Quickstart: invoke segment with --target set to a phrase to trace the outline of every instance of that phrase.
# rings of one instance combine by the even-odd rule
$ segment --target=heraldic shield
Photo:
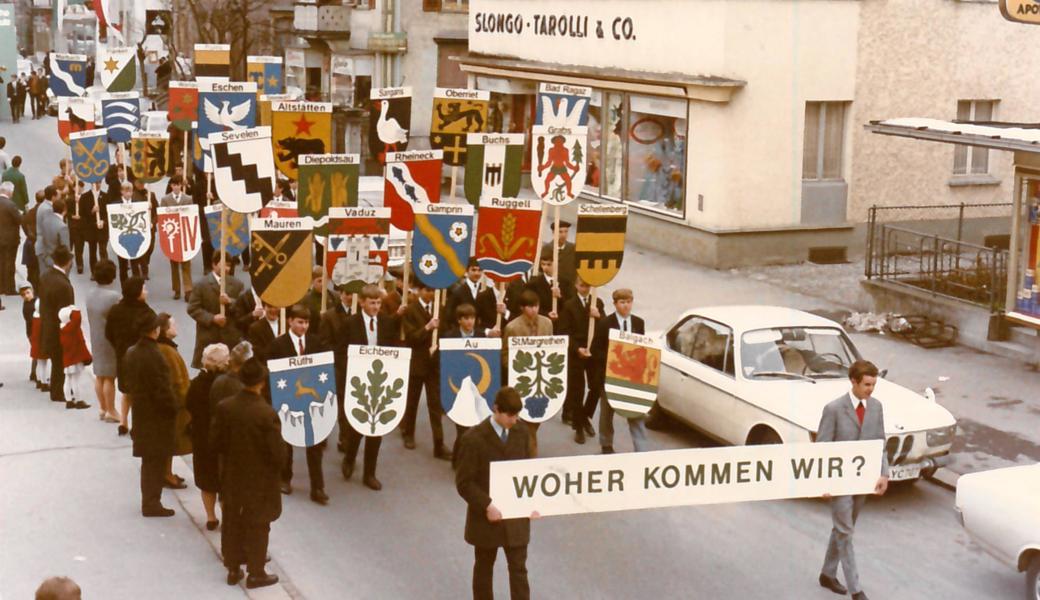
[[[414,224],[414,213],[417,207],[440,201],[442,154],[440,150],[389,153],[386,158],[384,190],[384,206],[391,208],[391,224],[403,231],[412,231]]]
[[[294,218],[299,217],[296,201],[278,200],[273,200],[259,211],[259,218]]]
[[[151,246],[151,224],[150,203],[145,201],[128,203],[120,202],[107,204],[109,235],[109,243],[114,252],[119,258],[131,260],[143,257]]]
[[[359,293],[365,284],[378,283],[385,272],[385,263],[377,252],[373,252],[374,236],[358,236],[328,235],[325,264],[328,277],[337,289],[345,289],[352,293]]]
[[[304,154],[299,157],[299,180],[297,200],[299,215],[309,217],[321,222],[329,213],[331,207],[351,207],[357,205],[360,167],[360,157],[356,154],[330,154],[326,155]],[[319,236],[325,232],[318,230]]]
[[[236,257],[242,254],[250,242],[249,227],[249,218],[247,214],[226,210],[222,204],[218,203],[205,208],[206,225],[209,232],[211,245],[214,250],[220,250],[223,237],[224,245],[224,250],[227,256]]]
[[[311,281],[311,267],[313,259],[313,235],[310,219],[299,218],[295,219],[253,219],[250,228],[251,248],[250,271],[253,289],[265,303],[278,307],[289,307],[301,299],[308,291]]]
[[[406,409],[411,349],[407,348],[354,345],[348,346],[344,412],[351,427],[363,436],[378,437],[392,432],[402,420]]]
[[[412,88],[408,87],[397,88],[373,88],[370,93],[371,105],[369,121],[369,139],[371,155],[375,157],[382,163],[386,162],[386,154],[407,150],[411,113]]]
[[[413,236],[412,267],[420,281],[434,289],[444,289],[449,287],[465,274],[467,264],[470,258],[471,240],[473,229],[473,206],[466,204],[428,204],[418,208],[415,214],[415,230]]]
[[[644,416],[649,412],[657,398],[659,379],[661,350],[654,338],[647,336],[610,329],[609,334],[605,383],[605,393],[610,405],[617,413],[626,418],[638,418]]]
[[[164,255],[172,261],[180,263],[190,261],[199,253],[202,243],[200,211],[198,205],[193,204],[185,206],[157,207],[157,235],[160,247]]]
[[[467,147],[467,134],[483,132],[487,119],[490,91],[470,89],[436,88],[433,97],[433,112],[430,128],[430,147],[443,150],[445,165],[462,166],[466,164]]]
[[[70,134],[70,143],[73,172],[79,180],[88,183],[104,181],[110,166],[110,161],[106,130],[102,128]]]
[[[327,153],[331,147],[332,103],[274,101],[271,105],[271,128],[274,147],[274,158],[276,167],[283,175],[294,180],[299,178],[299,159],[302,154],[321,155]]]
[[[532,131],[532,154],[531,179],[534,192],[546,202],[555,205],[564,205],[574,200],[584,187],[587,173],[586,158],[587,128],[581,127],[533,126]]]
[[[282,92],[283,84],[283,58],[276,56],[247,56],[246,80],[256,82],[259,93],[264,94],[278,94]]]
[[[50,90],[55,97],[78,97],[84,95],[86,86],[87,56],[79,54],[67,54],[52,52],[49,55],[50,74],[47,78]]]
[[[135,178],[147,183],[157,182],[166,176],[167,164],[167,156],[169,145],[169,134],[165,132],[151,132],[137,131],[131,139],[131,170]]]
[[[216,133],[209,136],[214,168],[213,180],[217,194],[228,208],[237,212],[248,213],[259,211],[264,205],[272,200],[275,180],[275,172],[270,141],[270,128],[261,127],[252,129]]]
[[[136,83],[137,63],[137,49],[133,47],[116,47],[110,48],[98,44],[97,51],[97,60],[96,69],[99,74],[103,87],[109,92],[128,92],[134,89]]]
[[[524,134],[469,134],[467,138],[466,168],[464,180],[464,190],[467,200],[477,206],[482,198],[501,197],[517,197],[521,186],[524,139]]]
[[[103,126],[108,130],[108,140],[113,143],[126,143],[130,141],[133,134],[139,129],[140,115],[140,98],[138,92],[124,92],[126,93],[111,94],[101,100]]]
[[[538,336],[536,337],[511,337],[508,341],[508,380],[522,398],[523,406],[520,417],[528,422],[539,423],[551,419],[563,406],[567,391],[568,336]]]
[[[326,439],[336,425],[338,412],[337,408],[336,381],[333,353],[332,351],[267,361],[269,372],[269,385],[272,406],[280,417],[282,438],[289,444],[299,447],[313,447]]]
[[[213,172],[212,157],[210,151],[209,137],[212,133],[249,129],[256,125],[257,100],[255,83],[233,83],[209,82],[199,84],[196,121],[197,127],[195,160],[197,168],[206,172]]]
[[[191,131],[193,122],[198,119],[198,86],[197,82],[171,81],[169,85],[168,110],[168,117],[171,123],[180,131]]]
[[[439,342],[441,377],[440,391],[442,407],[447,415],[454,423],[466,427],[474,427],[491,415],[494,398],[501,385],[501,358],[502,338],[445,338]]]
[[[536,255],[542,205],[539,199],[505,199],[493,197],[482,200],[479,209],[475,256],[484,273],[493,281],[503,283],[517,279],[531,268]]]
[[[96,128],[95,119],[95,105],[93,99],[72,97],[58,97],[58,132],[59,136],[65,144],[69,144],[69,135],[76,132],[92,130]]]
[[[619,272],[623,259],[628,207],[623,205],[580,204],[578,208],[575,242],[575,252],[576,270],[579,277],[593,287],[600,287],[609,283]]]
[[[541,125],[563,127],[584,127],[588,125],[592,88],[562,84],[544,82],[540,84],[536,105],[535,125]]]

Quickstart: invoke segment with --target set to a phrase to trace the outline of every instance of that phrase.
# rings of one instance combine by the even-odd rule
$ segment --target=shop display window
[[[624,130],[627,137],[625,200],[633,204],[670,213],[680,217],[685,215],[685,163],[687,122],[685,101],[629,94],[627,125]]]

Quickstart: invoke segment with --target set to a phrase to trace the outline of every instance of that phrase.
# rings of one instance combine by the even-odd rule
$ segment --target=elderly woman
[[[160,332],[157,340],[159,350],[169,369],[170,381],[173,395],[178,405],[178,410],[175,420],[175,445],[174,452],[167,464],[165,487],[172,489],[182,489],[187,487],[183,479],[172,472],[172,457],[190,454],[192,450],[192,441],[188,431],[188,425],[191,419],[190,414],[186,407],[186,397],[190,381],[186,364],[180,355],[174,340],[178,334],[174,318],[168,312],[159,313]]]
[[[129,412],[133,402],[126,386],[127,375],[129,370],[123,360],[126,351],[138,341],[137,330],[138,323],[142,322],[145,315],[155,316],[155,312],[147,305],[147,291],[143,277],[131,277],[122,282],[122,299],[110,310],[105,326],[105,337],[114,347],[116,358],[116,376],[118,390],[122,393],[121,420],[118,430],[121,436],[129,433]]]
[[[115,281],[116,271],[115,264],[105,258],[95,264],[94,275],[97,285],[88,295],[86,303],[86,312],[89,325],[91,349],[93,356],[93,369],[95,376],[95,390],[100,409],[99,418],[110,423],[122,422],[115,407],[116,354],[113,345],[105,338],[106,325],[111,309],[119,302],[120,294],[110,286]]]
[[[220,487],[220,481],[218,455],[209,448],[209,430],[211,419],[210,393],[215,380],[228,369],[229,359],[229,350],[225,344],[217,343],[205,347],[202,354],[202,369],[189,385],[187,393],[187,409],[191,416],[191,433],[193,449],[193,469],[196,487],[200,489],[203,503],[207,517],[206,528],[211,531],[215,530],[219,525],[215,510],[217,497]]]
[[[213,409],[221,401],[227,398],[238,394],[244,387],[238,377],[238,372],[242,365],[254,355],[252,344],[247,341],[241,341],[230,352],[228,371],[216,378],[210,392],[210,404]]]

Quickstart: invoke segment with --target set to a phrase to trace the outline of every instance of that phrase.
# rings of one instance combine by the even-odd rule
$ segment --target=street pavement
[[[95,410],[67,411],[30,386],[19,299],[7,296],[0,317],[0,331],[9,332],[0,357],[0,563],[0,598],[29,598],[40,581],[52,574],[67,574],[80,583],[87,598],[229,598],[246,596],[246,589],[226,587],[218,557],[220,535],[203,529],[197,490],[166,491],[164,502],[178,511],[172,519],[142,519],[139,512],[139,464],[113,426],[98,421]],[[795,500],[545,518],[533,524],[528,564],[534,598],[833,598],[815,582],[831,525],[827,504],[816,500]],[[254,598],[467,598],[473,551],[462,539],[465,506],[455,491],[449,464],[434,459],[425,411],[420,411],[416,451],[404,450],[398,433],[390,433],[381,450],[379,474],[385,489],[377,493],[338,475],[339,454],[332,447],[325,455],[326,488],[332,501],[324,508],[309,501],[303,451],[296,452],[294,494],[285,498],[283,516],[271,529],[272,568],[284,578],[280,587],[248,593]],[[1019,595],[1022,576],[1000,565],[971,542],[955,520],[952,491],[923,481],[870,501],[861,516],[855,540],[862,581],[868,593],[877,598],[1001,598]],[[890,371],[889,378],[918,391],[930,385],[962,425],[956,464],[963,472],[1040,460],[1040,406],[1035,393],[1040,375],[998,358],[961,349],[925,350],[885,337],[855,334],[853,338],[866,356]],[[636,293],[636,310],[653,330],[665,329],[686,308],[711,304],[768,303],[807,309],[834,308],[823,301],[728,273],[699,268],[631,246],[614,287],[632,287]],[[31,191],[45,183],[65,148],[55,136],[53,119],[0,127],[12,154],[23,154]],[[182,353],[189,356],[194,332],[182,302],[171,299],[168,262],[153,254],[150,304],[175,316],[180,324]],[[568,429],[557,420],[542,425],[539,439],[542,456],[597,453],[597,444],[575,445]],[[649,435],[653,449],[710,446],[711,442],[676,425]],[[496,592],[504,598],[509,591],[503,557],[496,568]],[[92,285],[86,275],[72,276],[80,302]],[[615,441],[619,452],[632,449],[622,427]],[[178,459],[174,470],[191,481],[189,465]]]

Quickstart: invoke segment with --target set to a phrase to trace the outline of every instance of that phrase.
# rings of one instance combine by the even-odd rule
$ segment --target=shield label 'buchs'
[[[168,152],[169,134],[165,132],[154,132],[136,131],[131,138],[131,171],[136,179],[140,179],[146,183],[154,183],[166,177]]]
[[[250,270],[253,289],[264,302],[276,307],[288,307],[299,301],[308,291],[311,281],[313,257],[313,235],[310,219],[298,218],[294,219],[253,219],[250,226],[251,251]]]
[[[211,134],[209,139],[214,167],[213,181],[218,197],[231,209],[237,212],[250,213],[256,212],[273,199],[275,176],[270,138],[270,128],[261,127],[252,129]]]
[[[332,104],[317,102],[295,102],[273,101],[271,107],[271,126],[275,165],[282,174],[291,179],[299,179],[299,159],[301,155],[322,155],[328,153],[331,147],[332,115]]]
[[[92,183],[104,181],[110,166],[110,159],[107,138],[107,131],[103,128],[74,133],[70,134],[70,143],[73,171],[77,178],[86,183]]]
[[[565,205],[574,200],[584,187],[587,171],[586,159],[587,129],[582,127],[533,126],[532,131],[532,154],[531,179],[534,192],[547,203],[557,205]]]
[[[661,350],[655,339],[647,336],[624,332],[612,328],[609,333],[605,382],[605,393],[610,406],[620,415],[626,418],[637,418],[645,416],[650,410],[656,400],[659,382]]]
[[[521,397],[524,406],[519,416],[526,421],[538,423],[551,419],[563,406],[567,388],[568,336],[537,336],[535,337],[512,337],[508,339],[508,381]]]
[[[445,164],[453,166],[462,166],[466,164],[467,144],[467,135],[483,131],[487,120],[490,92],[471,89],[435,88],[433,98],[433,111],[430,128],[430,147],[443,150]]]
[[[336,424],[338,416],[334,359],[332,351],[295,357],[267,360],[272,408],[280,415],[282,438],[289,444],[299,447],[312,447],[322,442],[329,436]]]
[[[411,114],[412,89],[408,87],[396,88],[373,88],[370,94],[371,104],[369,120],[369,148],[372,156],[377,158],[381,163],[386,162],[386,154],[393,152],[400,152],[406,150],[408,145]]]
[[[442,159],[443,153],[439,150],[389,153],[386,157],[384,192],[384,206],[391,208],[391,224],[403,231],[412,231],[414,224],[414,214],[418,207],[440,201]]]
[[[418,208],[415,213],[415,227],[413,235],[412,266],[417,278],[425,284],[434,289],[444,289],[449,287],[460,279],[465,273],[470,256],[473,227],[473,206],[466,204],[428,204]]]
[[[200,211],[198,205],[193,204],[184,206],[157,207],[157,235],[160,247],[164,255],[172,261],[180,263],[190,261],[199,253],[202,243]]]
[[[494,197],[505,198],[517,197],[521,187],[524,140],[524,134],[469,134],[467,138],[466,169],[464,179],[464,190],[467,200],[474,205],[478,205],[481,199]]]
[[[581,204],[578,208],[575,242],[575,256],[577,275],[592,287],[601,287],[612,281],[619,271],[623,260],[628,208],[624,205]]]
[[[474,427],[492,414],[493,400],[501,385],[501,356],[502,342],[501,338],[446,338],[439,341],[442,409],[453,422],[464,427]]]
[[[348,350],[344,411],[351,428],[365,436],[376,437],[385,435],[393,431],[402,420],[406,409],[411,352],[410,348],[350,345]]]
[[[120,258],[131,260],[143,257],[151,246],[151,225],[150,202],[141,201],[128,203],[122,202],[111,203],[106,206],[108,215],[109,243],[115,254]]]
[[[223,239],[224,251],[229,257],[236,257],[242,254],[250,242],[249,227],[249,218],[247,214],[237,212],[227,209],[220,202],[204,208],[207,227],[210,234],[211,245],[214,249],[219,251]]]

